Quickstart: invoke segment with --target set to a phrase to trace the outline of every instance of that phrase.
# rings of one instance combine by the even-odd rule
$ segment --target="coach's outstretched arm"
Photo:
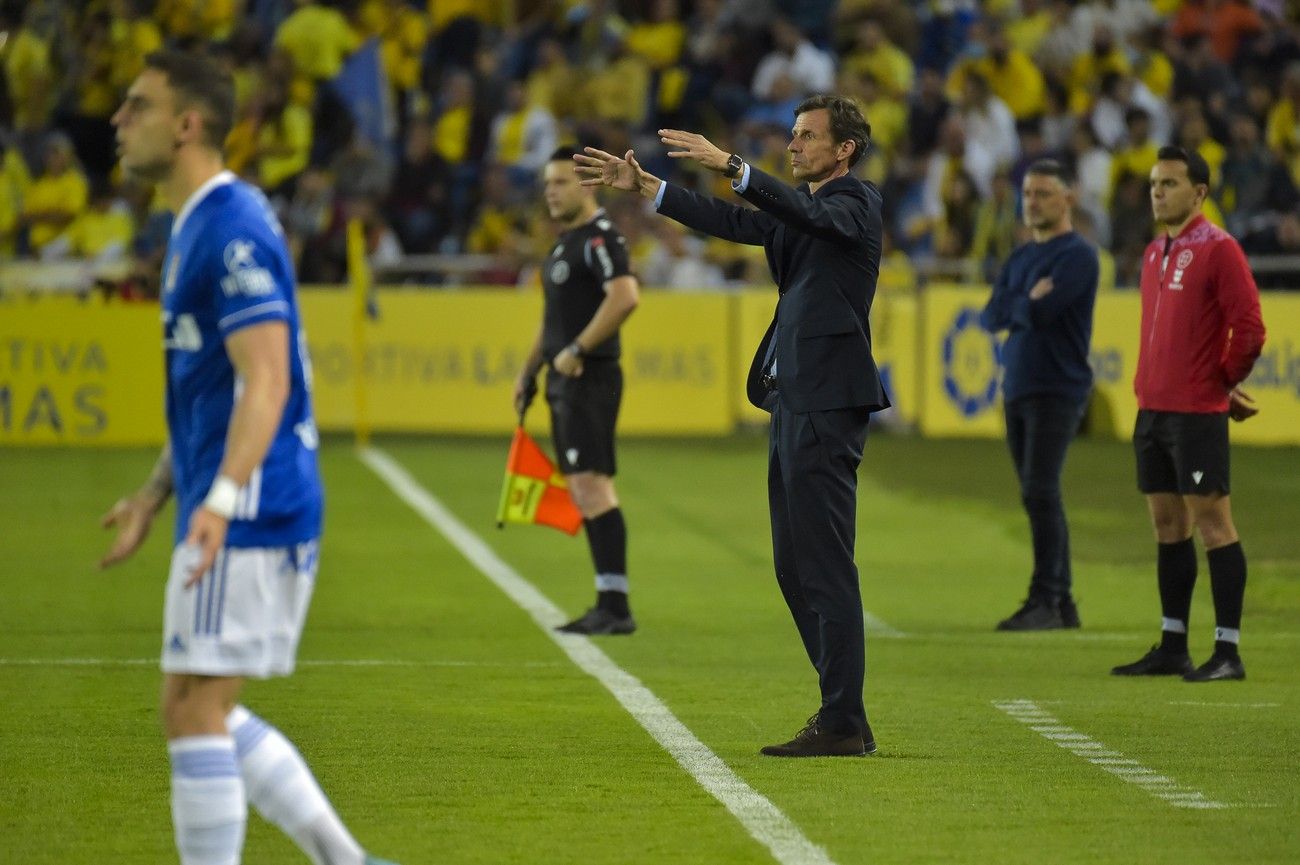
[[[867,241],[870,228],[869,202],[862,190],[854,188],[829,192],[823,196],[807,195],[749,164],[743,179],[733,184],[737,193],[763,211],[794,228],[821,239],[845,245],[857,245]],[[727,167],[729,155],[697,133],[665,129],[660,131],[661,141],[674,149],[666,153],[670,158],[693,160],[712,171],[723,173]],[[845,141],[841,146],[854,146]]]
[[[171,444],[169,440],[164,446],[145,484],[134,493],[117,501],[101,520],[102,528],[117,528],[117,534],[107,553],[101,559],[98,566],[102,569],[115,565],[128,558],[137,550],[147,536],[153,520],[173,491],[173,469]]]
[[[666,182],[644,170],[636,160],[634,152],[630,150],[621,158],[588,146],[582,154],[575,154],[576,170],[585,186],[604,186],[625,191],[634,191],[655,202],[659,212],[691,228],[721,239],[751,245],[762,245],[776,224],[771,216],[696,193]],[[687,206],[679,206],[684,200]]]

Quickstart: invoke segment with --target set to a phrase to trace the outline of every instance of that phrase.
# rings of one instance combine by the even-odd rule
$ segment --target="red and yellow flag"
[[[515,430],[508,456],[502,493],[497,517],[498,527],[503,527],[505,523],[541,524],[551,526],[572,535],[576,534],[582,526],[582,515],[570,497],[565,481],[536,442],[519,426]]]

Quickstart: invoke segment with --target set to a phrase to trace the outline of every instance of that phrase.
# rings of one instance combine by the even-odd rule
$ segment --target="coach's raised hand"
[[[681,130],[661,129],[659,133],[663,143],[673,149],[668,151],[667,156],[677,159],[692,159],[707,169],[721,173],[726,170],[729,154],[714,145],[702,135]]]
[[[584,147],[582,153],[574,154],[575,171],[581,178],[580,185],[588,187],[595,186],[607,186],[619,190],[637,192],[652,199],[657,193],[661,180],[645,171],[636,159],[634,151],[629,149],[622,158],[593,147]]]

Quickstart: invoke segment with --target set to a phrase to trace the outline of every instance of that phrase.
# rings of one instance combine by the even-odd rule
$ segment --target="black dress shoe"
[[[1058,607],[1063,627],[1067,629],[1077,629],[1081,627],[1081,621],[1076,603],[1072,597],[1065,597],[1060,602]]]
[[[635,632],[636,624],[631,615],[619,616],[598,607],[593,607],[580,617],[555,629],[557,632],[587,635],[628,635]]]
[[[868,724],[866,734],[833,732],[824,730],[819,726],[819,715],[814,715],[802,729],[790,741],[780,744],[766,746],[761,749],[762,755],[780,757],[809,757],[862,756],[876,752],[877,748]]]
[[[1057,603],[1031,597],[1025,601],[1020,609],[997,625],[997,631],[1034,631],[1060,629],[1066,627]]]
[[[1189,655],[1184,652],[1179,652],[1163,649],[1157,645],[1152,647],[1150,651],[1139,660],[1130,664],[1117,666],[1111,669],[1112,675],[1129,676],[1187,675],[1193,672],[1193,666]]]
[[[1232,657],[1221,655],[1216,653],[1204,664],[1192,671],[1185,673],[1183,677],[1186,682],[1203,682],[1225,680],[1244,680],[1246,676],[1245,669],[1240,657]]]

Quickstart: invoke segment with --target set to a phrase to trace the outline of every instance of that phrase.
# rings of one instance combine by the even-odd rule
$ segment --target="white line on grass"
[[[834,865],[826,851],[809,840],[793,822],[769,800],[748,785],[686,727],[658,697],[632,675],[624,671],[587,637],[555,633],[554,627],[566,621],[563,612],[500,557],[384,451],[365,447],[358,455],[405,502],[459,550],[461,554],[532,618],[539,628],[562,649],[577,666],[604,685],[623,706],[690,775],[733,814],[752,837],[770,850],[774,858],[784,865]]]
[[[1218,702],[1192,701],[1170,701],[1168,705],[1186,706],[1237,708],[1274,708],[1281,707],[1282,703],[1270,702],[1246,703]]]
[[[507,667],[511,668],[528,667],[555,667],[560,665],[553,662],[504,661],[499,662],[444,660],[349,659],[348,659],[305,659],[297,661],[297,667]],[[159,664],[159,658],[0,658],[0,666],[90,666],[103,667],[126,666],[146,666]]]
[[[994,706],[1054,743],[1123,780],[1133,784],[1175,807],[1194,809],[1221,809],[1235,806],[1209,799],[1201,792],[1178,784],[1172,779],[1142,765],[1138,762],[1063,724],[1031,700],[1020,699],[993,701]]]
[[[865,629],[868,634],[872,634],[879,637],[890,638],[907,638],[907,634],[893,627],[878,617],[868,611],[864,610],[863,616]]]

